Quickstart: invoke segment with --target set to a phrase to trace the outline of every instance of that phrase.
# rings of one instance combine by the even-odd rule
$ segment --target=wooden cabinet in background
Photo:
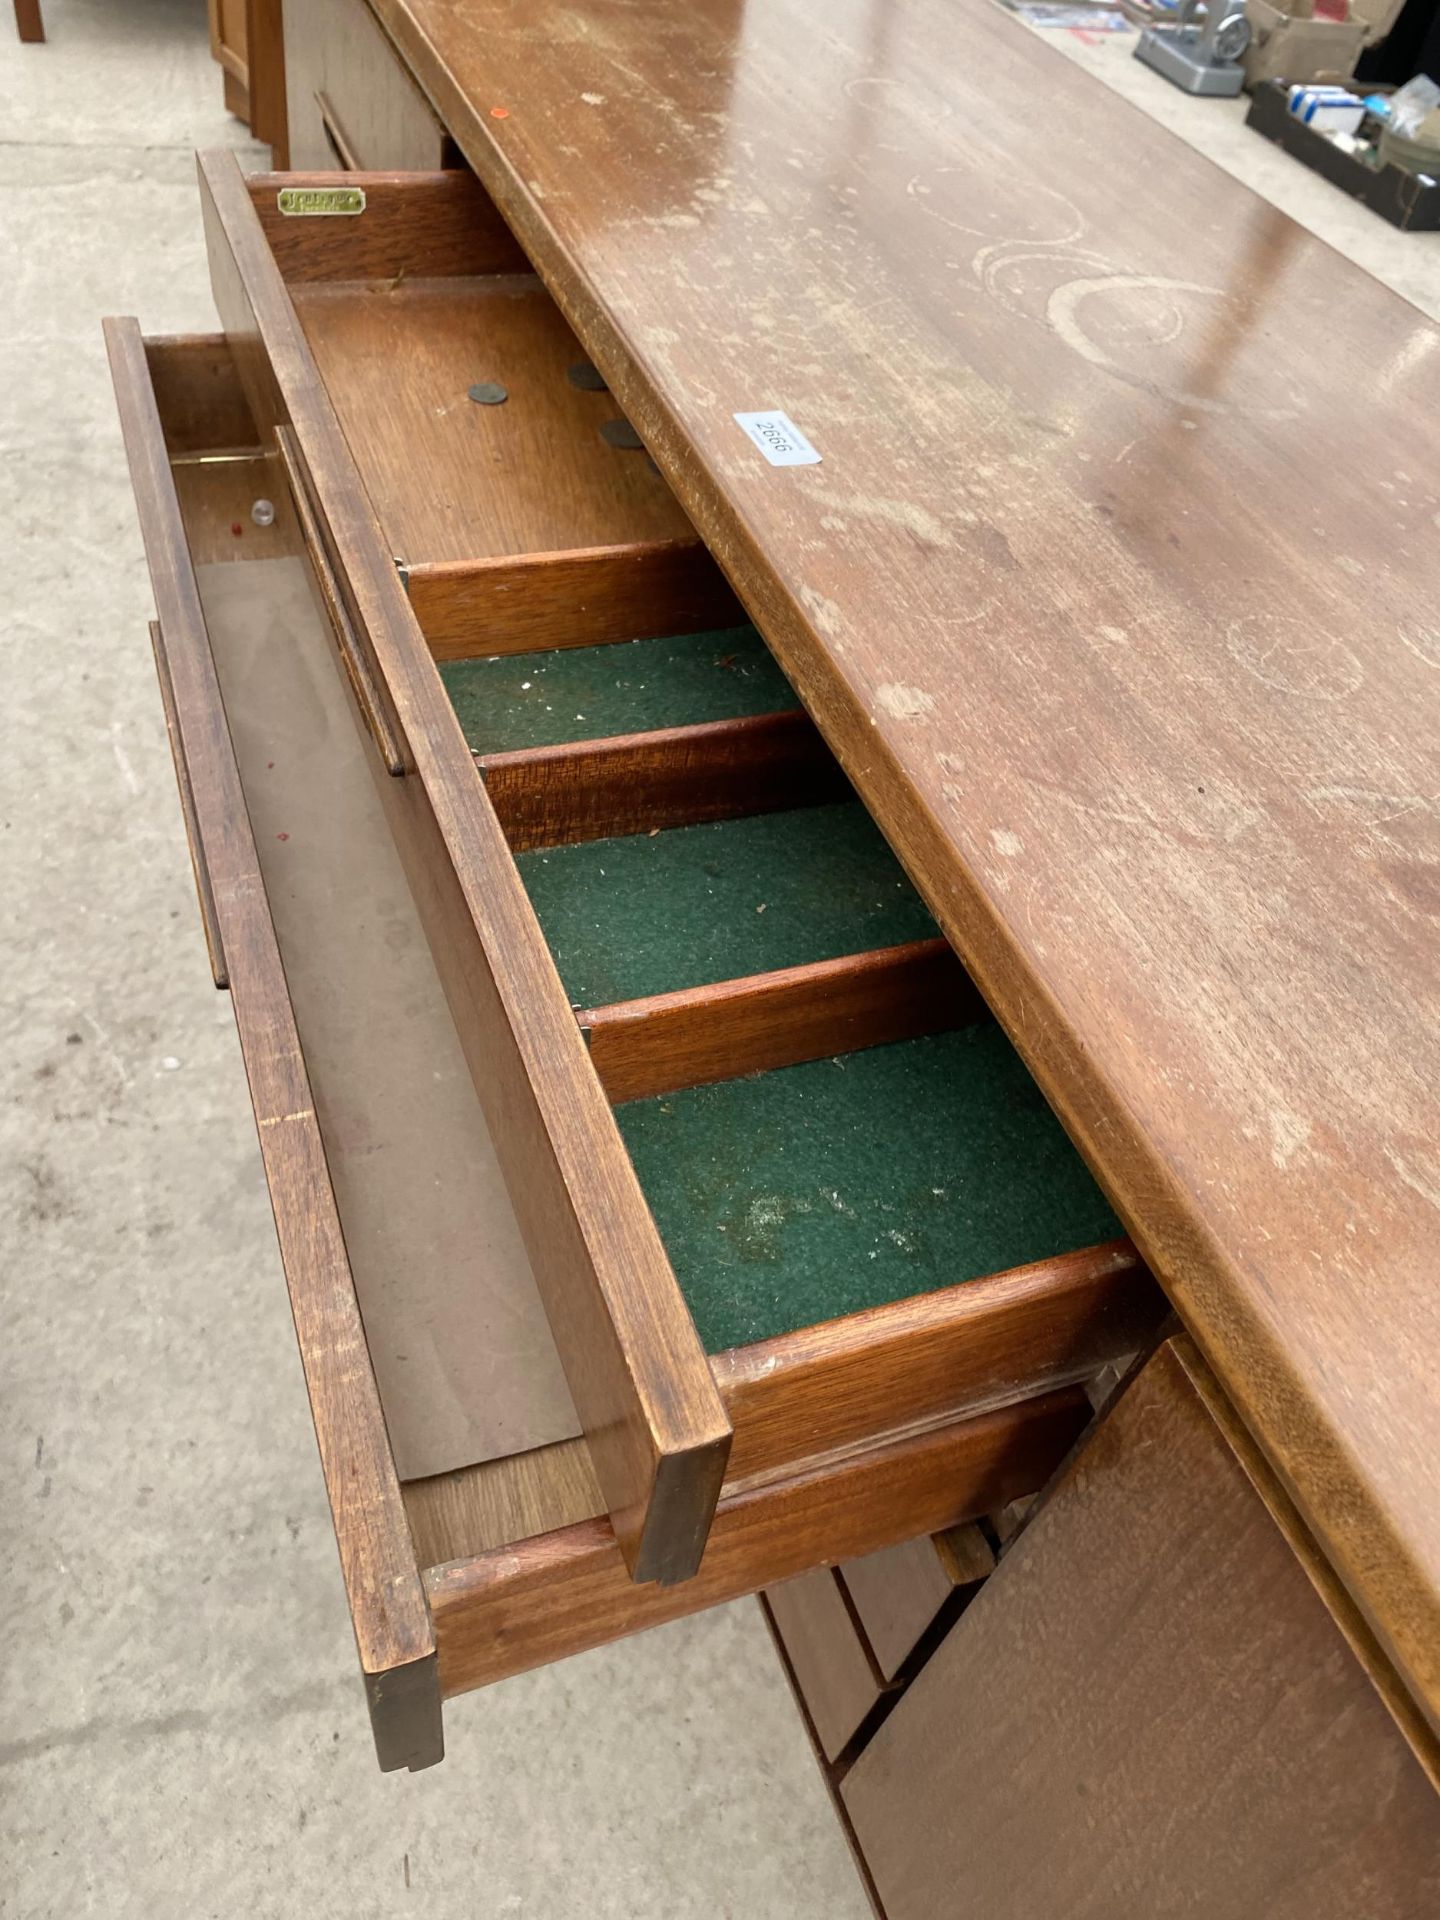
[[[275,166],[286,165],[286,82],[281,0],[208,0],[211,53],[223,70],[225,108],[248,125],[257,140],[271,144]]]

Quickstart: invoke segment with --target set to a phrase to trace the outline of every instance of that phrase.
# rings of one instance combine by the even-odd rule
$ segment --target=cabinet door
[[[1419,1920],[1440,1911],[1440,1801],[1357,1652],[1372,1657],[1363,1629],[1333,1593],[1334,1612],[1294,1548],[1293,1518],[1184,1342],[1162,1348],[1078,1454],[1029,1527],[848,1775],[842,1793],[889,1920],[1169,1920]]]

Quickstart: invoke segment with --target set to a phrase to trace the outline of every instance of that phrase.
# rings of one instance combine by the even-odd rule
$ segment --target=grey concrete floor
[[[376,1774],[228,1002],[210,989],[144,628],[152,610],[98,331],[102,313],[135,312],[151,332],[213,327],[190,154],[195,145],[245,145],[207,55],[203,0],[46,0],[50,44],[20,49],[0,14],[0,502],[6,586],[0,777],[0,1048],[7,1094],[0,1112],[0,1460],[0,1912],[20,1918],[441,1915],[597,1920],[609,1915],[861,1918],[867,1910],[753,1605],[744,1603],[453,1704],[444,1767],[413,1778]],[[1203,146],[1429,310],[1440,313],[1440,240],[1401,238],[1235,126],[1233,111],[1194,104],[1128,63],[1128,49],[1060,37],[1062,49]]]

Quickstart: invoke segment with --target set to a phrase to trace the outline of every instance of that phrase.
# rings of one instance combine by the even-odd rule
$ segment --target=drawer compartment
[[[352,697],[330,610],[275,453],[263,450],[224,340],[143,341],[133,322],[110,322],[108,341],[159,616],[153,637],[216,982],[230,986],[381,1765],[423,1767],[442,1755],[441,1697],[990,1510],[1039,1486],[1087,1417],[1077,1379],[1107,1353],[1142,1339],[1154,1304],[1148,1280],[1122,1245],[948,1291],[953,1298],[907,1302],[716,1356],[706,1375],[740,1436],[696,1575],[678,1585],[634,1583],[572,1401],[492,1139],[388,823],[369,725]],[[874,1394],[916,1380],[895,1398],[906,1419],[877,1422]],[[929,1418],[908,1418],[928,1394]]]
[[[485,1117],[609,1523],[636,1580],[695,1576],[721,1497],[844,1448],[879,1448],[931,1424],[1070,1383],[1144,1339],[1158,1302],[1116,1223],[670,495],[480,188],[468,175],[244,178],[227,155],[201,165],[216,296],[260,437],[282,451],[302,532],[375,750],[369,763]],[[735,1136],[735,1178],[718,1169],[715,1144]],[[313,219],[282,208],[356,206]],[[846,1192],[825,1170],[843,1151]],[[458,1494],[460,1538],[476,1537]]]

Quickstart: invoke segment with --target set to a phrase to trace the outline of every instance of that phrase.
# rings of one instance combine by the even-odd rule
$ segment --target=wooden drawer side
[[[196,868],[208,889],[240,1039],[354,1630],[382,1768],[424,1767],[443,1754],[434,1635],[408,1529],[325,1156],[220,693],[141,335],[130,319],[106,322],[107,345],[157,609],[159,648],[177,752],[192,797]]]

